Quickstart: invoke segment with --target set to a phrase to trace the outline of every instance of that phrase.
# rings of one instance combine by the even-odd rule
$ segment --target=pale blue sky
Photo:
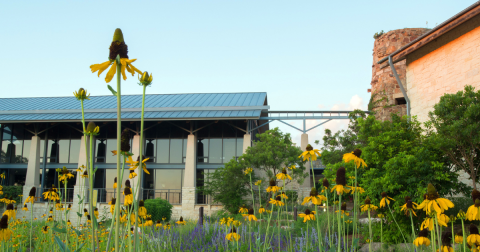
[[[0,97],[70,96],[78,87],[84,87],[93,95],[110,95],[104,81],[105,73],[99,78],[90,72],[89,65],[107,60],[108,50],[115,28],[122,28],[129,51],[129,57],[138,59],[134,65],[141,70],[152,72],[154,76],[153,86],[147,89],[148,93],[246,92],[267,91],[269,104],[273,110],[311,110],[350,109],[356,107],[366,108],[370,94],[366,91],[370,87],[373,43],[373,36],[375,32],[406,28],[433,26],[444,21],[475,2],[462,0],[348,1],[136,1],[45,1],[4,1],[0,6],[1,87]],[[122,94],[140,94],[141,90],[135,76],[122,83]],[[324,128],[320,127],[310,135],[311,141],[320,138]],[[281,126],[282,130],[292,133],[295,141],[299,140],[297,131]],[[341,122],[328,126],[334,129],[344,127]]]

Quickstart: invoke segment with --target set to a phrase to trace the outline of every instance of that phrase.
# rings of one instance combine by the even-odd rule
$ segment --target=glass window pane
[[[243,153],[243,138],[237,138],[237,142],[236,146],[237,144],[236,151],[236,156],[238,157],[242,155]]]
[[[197,146],[197,162],[202,163],[203,163],[207,162],[204,157],[208,157],[208,139],[198,139]]]
[[[45,140],[40,140],[40,163],[43,163],[44,150],[45,144]]]
[[[106,163],[116,163],[117,159],[117,157],[113,155],[111,151],[116,150],[117,148],[117,140],[115,139],[107,139],[107,150],[105,154],[106,156]]]
[[[14,151],[12,148],[11,140],[12,128],[10,125],[6,125],[3,129],[3,133],[2,144],[1,148],[2,158],[1,162],[4,163],[10,163],[10,157],[12,156],[12,152]]]
[[[209,149],[210,147],[209,154],[209,162],[212,163],[222,163],[222,139],[210,139],[209,142],[210,140]]]
[[[156,176],[155,183],[155,189],[181,189],[182,185],[182,173],[183,169],[157,169],[156,171],[155,178]]]
[[[11,163],[23,163],[22,159],[23,141],[24,140],[15,140],[11,143],[14,145],[14,150],[11,157]]]
[[[170,163],[182,163],[182,145],[183,139],[171,139],[170,142]]]
[[[107,139],[96,139],[96,147],[95,151],[96,153],[95,158],[96,156],[96,162],[102,163],[105,162],[106,155],[106,151]]]
[[[225,163],[229,162],[232,158],[235,158],[236,152],[236,139],[234,138],[225,138],[227,139],[223,139],[223,162]]]
[[[156,162],[159,163],[169,163],[169,139],[157,139],[157,149]]]
[[[59,163],[68,163],[69,152],[70,146],[70,140],[59,140],[58,143],[58,147]]]
[[[23,149],[22,157],[23,156],[22,162],[28,163],[29,156],[30,152],[31,140],[24,140]]]
[[[50,163],[58,163],[57,154],[58,156],[58,145],[57,140],[53,140],[49,139],[48,141],[47,152],[47,158],[48,156],[47,162]]]
[[[69,163],[78,163],[80,148],[81,144],[81,140],[79,139],[72,139],[70,145],[70,154]]]
[[[146,162],[155,162],[155,150],[156,140],[154,139],[146,139],[145,148],[145,155],[147,158],[151,158]]]

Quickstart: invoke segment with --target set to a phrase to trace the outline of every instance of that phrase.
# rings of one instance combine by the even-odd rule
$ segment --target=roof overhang
[[[394,63],[405,59],[407,55],[417,50],[422,47],[446,33],[456,27],[472,18],[480,13],[480,1],[478,1],[449,19],[438,25],[428,32],[419,37],[413,41],[394,52],[377,62],[379,65],[388,59],[388,57],[392,57],[393,64]]]

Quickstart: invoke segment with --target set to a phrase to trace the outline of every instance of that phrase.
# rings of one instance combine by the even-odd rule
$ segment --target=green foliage
[[[22,197],[18,196],[23,194],[23,186],[4,186],[3,189],[3,193],[4,194],[0,195],[0,199],[5,198],[10,198],[10,197],[18,203],[16,204],[22,204],[23,207]]]
[[[375,39],[376,39],[383,35],[384,33],[384,32],[382,29],[380,32],[376,32],[373,37]]]
[[[172,209],[173,207],[169,202],[165,200],[160,198],[155,198],[157,199],[149,199],[145,200],[144,204],[148,214],[150,214],[153,222],[159,220],[161,221],[163,217],[167,217],[166,221],[170,221],[172,213]]]
[[[455,94],[446,94],[440,98],[440,100],[434,107],[434,111],[429,113],[430,120],[426,125],[430,130],[430,134],[435,141],[435,143],[448,157],[454,165],[453,168],[457,171],[461,170],[469,174],[472,180],[478,182],[478,178],[477,174],[480,167],[480,91],[474,92],[474,87],[466,85],[464,91],[460,91]],[[473,187],[476,188],[475,182]]]

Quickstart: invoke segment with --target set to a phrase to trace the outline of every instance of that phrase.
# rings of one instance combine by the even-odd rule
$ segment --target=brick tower
[[[387,61],[386,61],[381,64],[377,64],[378,61],[404,46],[429,30],[425,28],[407,28],[403,29],[393,30],[386,33],[375,39],[373,51],[373,56],[371,90],[372,95],[369,104],[369,110],[372,110],[376,112],[376,119],[382,120],[389,120],[391,113],[396,113],[400,115],[406,115],[406,102],[404,97]],[[405,60],[395,63],[395,68],[405,88],[406,64]]]

